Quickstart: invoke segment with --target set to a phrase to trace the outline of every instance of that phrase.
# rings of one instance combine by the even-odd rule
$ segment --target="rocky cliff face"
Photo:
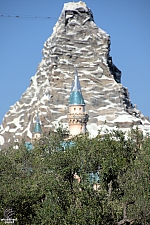
[[[59,19],[54,28],[52,34],[44,44],[42,61],[38,66],[37,72],[31,79],[30,85],[22,96],[20,100],[13,105],[4,117],[0,132],[0,145],[6,144],[16,139],[20,140],[23,138],[28,141],[32,138],[32,131],[36,112],[38,109],[43,131],[47,131],[52,128],[57,121],[67,125],[68,102],[71,86],[74,74],[74,66],[77,67],[83,95],[86,103],[86,109],[89,115],[89,120],[87,128],[92,135],[96,135],[98,130],[105,127],[112,129],[117,126],[125,130],[129,129],[133,125],[137,126],[145,132],[150,131],[150,123],[141,113],[136,107],[132,105],[129,96],[128,89],[122,86],[121,81],[121,71],[113,64],[112,59],[109,54],[110,44],[110,38],[108,34],[96,26],[91,10],[86,5],[84,2],[71,2],[65,4]]]

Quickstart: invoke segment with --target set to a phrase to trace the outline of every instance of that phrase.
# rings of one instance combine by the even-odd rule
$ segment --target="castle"
[[[85,111],[85,102],[82,93],[79,79],[77,70],[78,69],[74,68],[74,81],[73,81],[69,99],[69,112],[67,116],[68,121],[69,133],[69,137],[71,137],[77,135],[81,133],[83,134],[87,133],[87,129],[86,127],[88,120],[89,116]],[[32,135],[32,140],[38,139],[40,138],[42,134],[42,130],[38,114],[38,112],[36,116],[36,121]]]

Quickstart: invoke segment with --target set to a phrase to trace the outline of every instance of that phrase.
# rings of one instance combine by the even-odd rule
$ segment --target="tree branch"
[[[122,221],[117,222],[117,225],[121,225],[127,223],[131,224],[130,225],[134,223],[134,221],[135,220],[126,218],[124,219],[120,220]]]
[[[112,189],[112,179],[108,185],[108,197],[112,196],[111,195]]]
[[[117,225],[120,225],[125,223],[129,223],[130,225],[133,224],[134,220],[133,219],[129,219],[127,218],[126,209],[127,205],[131,203],[126,204],[128,203],[124,204],[123,209],[123,219],[121,221],[117,222]]]

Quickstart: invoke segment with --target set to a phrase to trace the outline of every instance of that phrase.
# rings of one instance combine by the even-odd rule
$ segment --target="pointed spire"
[[[34,128],[33,133],[40,133],[41,135],[42,131],[39,118],[38,113],[38,111],[36,117],[36,122]]]
[[[85,105],[85,103],[82,95],[80,83],[78,76],[77,68],[75,66],[74,69],[75,76],[72,86],[69,100],[69,104],[72,105]]]
[[[74,68],[74,72],[75,76],[72,87],[71,91],[80,91],[81,93],[81,89],[80,82],[78,76],[77,68],[75,66]]]

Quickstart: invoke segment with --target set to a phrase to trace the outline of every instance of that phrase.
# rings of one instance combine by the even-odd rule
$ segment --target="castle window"
[[[74,112],[76,109],[77,108],[74,108]]]
[[[81,108],[78,109],[81,110]]]

